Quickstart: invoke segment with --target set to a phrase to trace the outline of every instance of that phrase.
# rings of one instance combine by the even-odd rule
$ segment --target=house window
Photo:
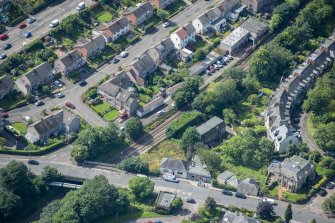
[[[184,173],[179,171],[177,173],[178,175],[182,175]]]

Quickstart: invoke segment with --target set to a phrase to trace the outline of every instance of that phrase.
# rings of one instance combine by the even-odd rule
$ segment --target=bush
[[[182,208],[183,204],[183,202],[181,198],[180,197],[176,197],[173,201],[171,205],[172,207],[172,212],[176,213],[178,211]]]
[[[182,115],[172,122],[168,128],[167,129],[166,134],[168,138],[176,138],[181,136],[181,135],[188,127],[196,125],[200,123],[202,119],[202,113],[197,111],[190,111],[192,112],[188,112],[182,113]]]
[[[124,160],[119,164],[119,168],[128,172],[135,173],[148,174],[149,170],[149,168],[148,163],[137,157],[133,158],[129,158],[125,160]]]
[[[317,191],[317,190],[327,182],[328,178],[324,176],[317,184],[313,186],[313,189]]]

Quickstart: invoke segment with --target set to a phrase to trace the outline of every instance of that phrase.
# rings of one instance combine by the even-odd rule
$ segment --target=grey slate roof
[[[188,165],[186,161],[177,159],[169,158],[164,158],[161,160],[160,167],[161,168],[175,170],[181,172],[186,172],[188,168]]]
[[[202,176],[210,178],[211,176],[208,170],[204,168],[204,166],[199,157],[200,156],[195,155],[194,158],[195,165],[194,166],[190,166],[189,169],[189,174],[193,174]]]
[[[241,182],[238,186],[238,189],[241,188],[241,190],[246,192],[246,194],[252,194],[252,191],[257,191],[257,194],[259,190],[259,186],[258,184],[255,180],[250,178],[247,178]]]
[[[130,24],[127,18],[126,17],[123,17],[119,18],[115,20],[114,20],[109,23],[102,25],[105,27],[100,28],[100,30],[109,29],[109,31],[113,33],[114,34],[118,32],[125,27]]]
[[[151,110],[151,108],[157,107],[158,105],[158,107],[164,103],[164,98],[162,96],[158,96],[160,97],[157,97],[148,103],[146,104],[142,107],[137,110],[140,112],[144,112],[150,110]]]
[[[46,74],[49,74],[53,70],[50,64],[46,62],[43,63],[35,67],[31,70],[29,71],[25,74],[24,75],[28,80],[32,81],[36,81],[43,78]]]
[[[127,11],[134,14],[137,18],[140,17],[149,11],[153,11],[153,7],[149,1],[148,1],[144,3],[139,6],[134,8],[135,7],[129,7]]]
[[[71,51],[59,60],[64,64],[65,67],[71,66],[74,63],[82,58],[80,53],[78,51],[74,50],[72,51]]]
[[[38,133],[42,135],[52,129],[58,128],[63,122],[64,114],[63,110],[60,110],[51,115],[47,116],[33,124],[32,123],[32,127],[34,127]]]
[[[224,172],[223,172],[219,175],[217,177],[218,181],[220,178],[220,180],[225,181],[229,180],[233,175],[230,171],[225,170]]]
[[[167,209],[169,210],[171,207],[171,205],[176,196],[176,195],[170,192],[165,192],[161,191],[158,196],[156,203],[156,207]]]
[[[188,34],[189,35],[190,35],[196,32],[195,27],[194,29],[193,25],[189,24],[185,25],[183,27],[184,31],[185,29]]]
[[[203,135],[210,131],[214,128],[223,123],[223,120],[219,118],[216,116],[214,116],[214,117],[210,119],[201,125],[197,127],[197,131],[198,131],[200,135]]]
[[[261,223],[261,221],[254,218],[249,217],[242,214],[242,213],[233,212],[226,210],[221,222],[224,223]]]
[[[112,82],[107,82],[105,83],[104,83],[99,86],[98,85],[98,89],[105,92],[113,97],[116,97],[119,91],[120,91],[120,87],[111,83]]]
[[[268,30],[268,25],[265,23],[257,19],[253,18],[249,18],[249,19],[245,21],[245,22],[240,25],[240,27],[250,32],[251,33],[256,34],[254,35],[259,36],[266,30]]]
[[[157,68],[154,62],[150,56],[146,53],[143,53],[139,58],[135,59],[135,60],[131,65],[138,73],[140,77],[144,77],[148,74],[146,73],[152,71]]]
[[[100,46],[100,45],[105,44],[105,40],[103,36],[104,35],[99,35],[95,36],[91,39],[80,38],[78,41],[77,47],[81,47],[85,48],[89,51],[93,51]]]

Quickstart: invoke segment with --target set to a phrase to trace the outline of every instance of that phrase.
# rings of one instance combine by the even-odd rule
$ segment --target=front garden
[[[101,101],[94,105],[93,104],[89,106],[96,112],[96,113],[107,121],[112,122],[118,118],[120,114],[119,111],[114,108],[108,103],[102,100]]]

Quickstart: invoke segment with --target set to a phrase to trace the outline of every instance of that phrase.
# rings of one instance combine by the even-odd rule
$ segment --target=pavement
[[[322,155],[323,153],[323,152],[320,148],[309,135],[308,133],[307,122],[308,119],[311,114],[312,113],[304,113],[306,112],[302,113],[299,124],[300,133],[302,141],[306,143],[311,150],[314,150],[320,152]]]
[[[98,175],[103,175],[108,179],[110,183],[120,187],[127,187],[129,180],[136,175],[131,174],[127,174],[120,170],[111,170],[80,166],[76,165],[68,161],[68,156],[58,156],[63,154],[56,151],[52,156],[42,156],[35,159],[39,161],[40,165],[29,165],[27,163],[28,157],[15,157],[15,160],[21,161],[28,165],[32,172],[40,174],[43,168],[48,165],[52,166],[58,169],[63,175],[88,179],[91,179]],[[250,197],[246,199],[240,199],[233,196],[226,196],[222,194],[220,190],[212,189],[208,187],[202,187],[196,186],[187,181],[180,181],[179,183],[167,182],[159,178],[153,177],[155,178],[150,178],[155,184],[155,191],[169,191],[175,193],[185,201],[187,198],[191,197],[196,200],[196,201],[200,207],[208,196],[213,197],[217,203],[225,205],[233,205],[246,208],[251,210],[255,210],[259,201],[262,198]],[[305,205],[292,205],[293,211],[293,220],[300,222],[308,222],[314,218],[319,222],[327,223],[333,222],[333,220],[327,218],[323,215],[319,205],[320,201],[316,200],[312,203],[316,205],[307,204]],[[283,216],[287,206],[287,202],[278,201],[278,205],[274,209],[278,215]],[[12,157],[4,157],[3,154],[0,160],[0,168],[4,167],[9,161],[13,159]],[[70,150],[69,146],[64,150]]]
[[[18,26],[11,29],[11,27],[9,32],[4,32],[10,37],[4,41],[1,41],[0,44],[1,53],[6,53],[8,56],[21,51],[25,44],[29,43],[38,38],[40,38],[47,34],[50,29],[49,25],[53,19],[57,19],[60,21],[67,16],[79,12],[76,8],[79,3],[84,1],[87,7],[95,3],[91,0],[66,0],[59,4],[55,4],[48,7],[36,15],[30,16],[36,18],[35,22],[31,24],[27,24],[27,26],[23,29],[19,29]],[[5,51],[4,52],[3,47],[6,43],[10,43],[13,47],[11,48]],[[32,37],[28,38],[24,38],[24,33],[28,31],[32,33]]]

